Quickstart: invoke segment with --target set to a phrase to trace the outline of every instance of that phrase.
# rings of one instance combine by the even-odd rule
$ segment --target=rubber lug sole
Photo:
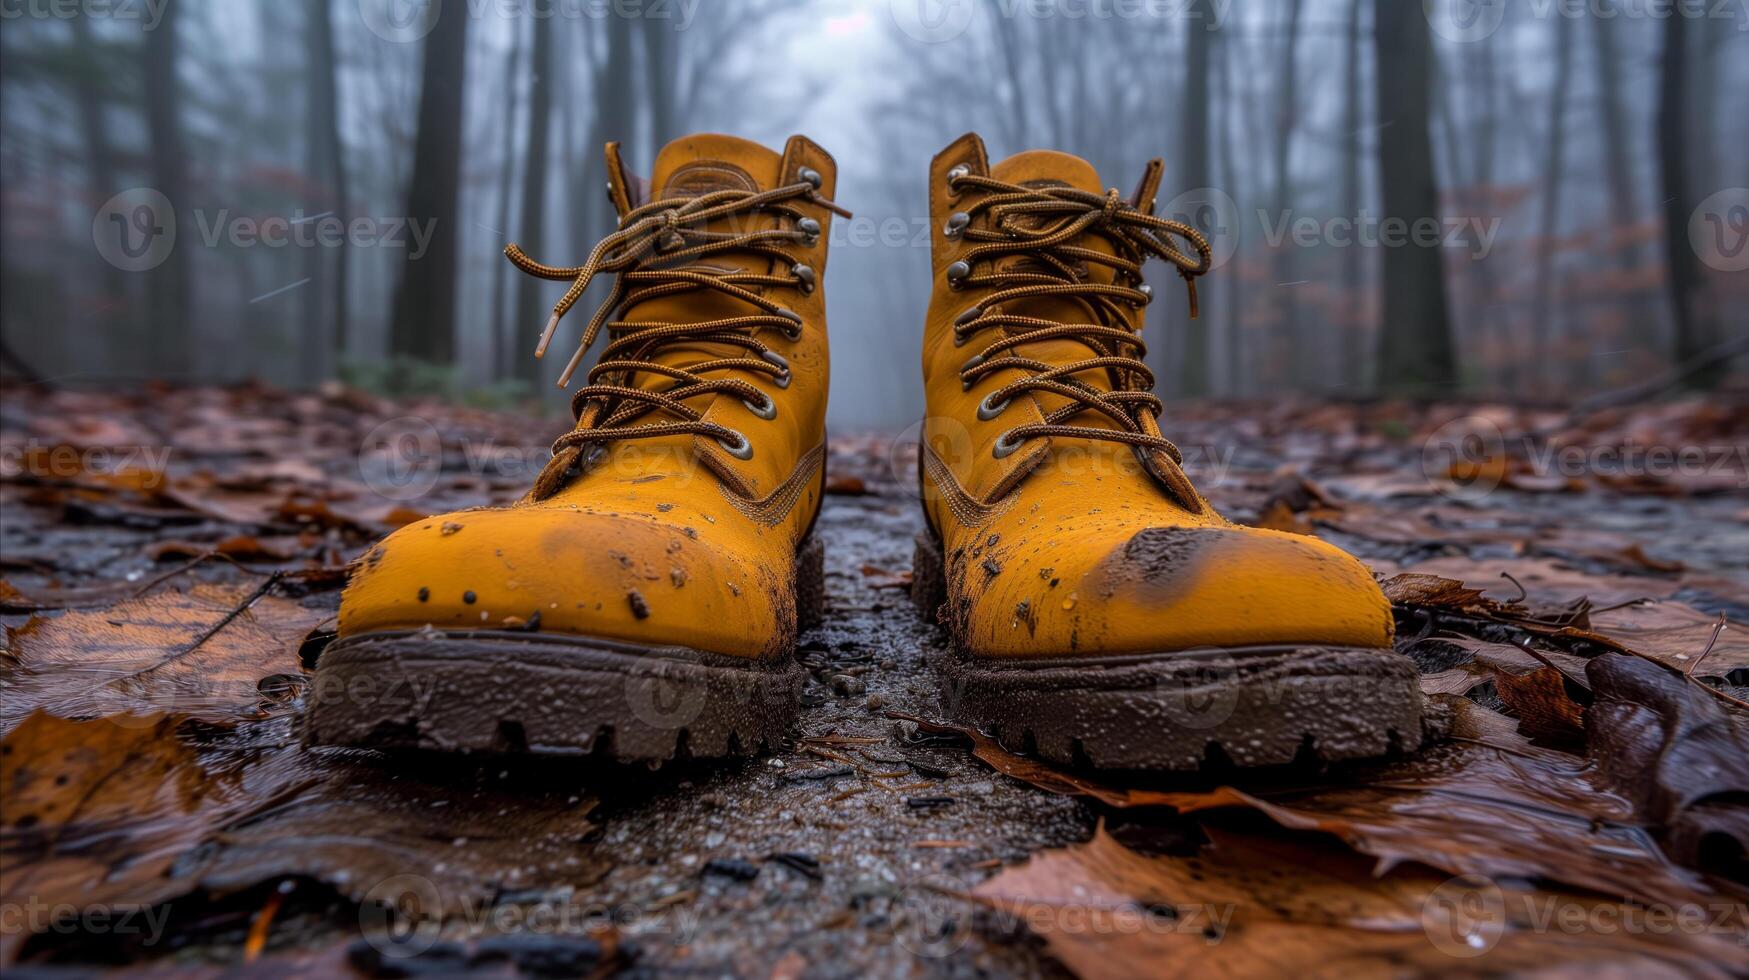
[[[954,648],[930,658],[943,679],[942,704],[950,716],[994,736],[1009,750],[1035,754],[1055,763],[1099,768],[1189,771],[1296,764],[1309,765],[1411,752],[1423,740],[1423,699],[1414,662],[1392,650],[1310,645],[1204,649],[1121,656],[1010,660],[974,657]],[[932,621],[945,597],[946,581],[938,544],[927,535],[919,535],[912,596],[920,612]]]
[[[655,766],[674,759],[706,759],[761,754],[775,748],[798,713],[806,671],[788,654],[772,661],[755,661],[679,647],[654,647],[565,634],[498,631],[423,630],[373,633],[337,640],[322,651],[314,673],[304,736],[311,744],[466,753],[583,756]],[[823,548],[812,534],[798,550],[795,592],[799,630],[819,626],[825,605]]]
[[[313,744],[468,753],[592,756],[619,762],[657,765],[678,758],[715,758],[762,753],[777,745],[797,712],[805,672],[792,660],[754,662],[682,648],[652,648],[557,635],[428,630],[367,634],[337,641],[323,652],[313,679],[305,738]]]

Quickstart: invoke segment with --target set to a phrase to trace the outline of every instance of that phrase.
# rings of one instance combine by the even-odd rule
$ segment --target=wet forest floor
[[[901,437],[835,438],[822,518],[829,598],[825,625],[803,634],[798,655],[810,674],[800,720],[774,755],[727,764],[677,763],[655,772],[578,760],[458,759],[305,748],[297,739],[310,665],[331,632],[345,565],[388,529],[430,512],[515,498],[544,460],[539,444],[563,423],[332,391],[299,395],[250,386],[125,394],[12,389],[1,402],[0,620],[0,787],[0,961],[17,973],[404,975],[420,974],[841,976],[1426,973],[1459,969],[1511,974],[1562,965],[1641,976],[1749,973],[1749,498],[1749,401],[1734,396],[1574,414],[1483,405],[1181,404],[1165,420],[1201,490],[1232,520],[1322,536],[1367,560],[1397,606],[1400,652],[1416,661],[1439,734],[1413,756],[1316,770],[1155,775],[1061,772],[943,723],[928,657],[946,638],[912,609],[907,589],[920,512],[906,485],[916,458]]]

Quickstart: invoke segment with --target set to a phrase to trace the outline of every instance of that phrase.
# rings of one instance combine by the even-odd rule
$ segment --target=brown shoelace
[[[950,217],[947,234],[975,243],[948,271],[950,285],[957,289],[991,287],[996,289],[954,321],[956,345],[992,328],[1008,328],[961,369],[961,381],[968,388],[986,374],[1012,368],[1031,373],[990,393],[980,407],[980,417],[993,418],[1018,394],[1045,390],[1068,399],[1068,403],[1046,415],[1043,422],[1019,426],[1002,435],[997,453],[1005,456],[1029,438],[1056,437],[1102,440],[1162,451],[1179,464],[1183,456],[1172,442],[1144,431],[1138,414],[1146,409],[1158,418],[1165,406],[1151,391],[1155,378],[1142,359],[1146,348],[1128,320],[1128,312],[1148,305],[1153,294],[1142,282],[1142,266],[1150,256],[1172,263],[1187,283],[1192,318],[1199,313],[1194,280],[1209,271],[1213,255],[1206,238],[1191,226],[1144,213],[1112,189],[1103,196],[1071,187],[1026,187],[964,172],[949,179],[956,193],[976,188],[987,194]],[[1003,312],[1004,303],[1039,297],[1066,299],[1085,309],[1090,322],[1069,323]],[[1056,366],[1010,353],[1018,346],[1051,339],[1071,339],[1089,346],[1095,357]],[[1119,426],[1118,430],[1065,424],[1087,410],[1097,412]],[[1096,389],[1075,376],[1096,369],[1107,369],[1114,383],[1111,390]],[[1092,281],[1086,271],[1091,264],[1115,270],[1111,284]],[[1024,256],[1028,261],[979,273],[977,267],[1011,256]],[[1081,244],[1089,234],[1105,238],[1115,255]],[[987,227],[974,226],[980,214],[988,214]],[[1187,243],[1195,258],[1179,247],[1174,238]]]
[[[751,452],[746,435],[703,419],[703,413],[685,402],[702,394],[727,393],[740,398],[759,414],[774,412],[775,404],[744,378],[705,376],[728,371],[761,373],[785,388],[790,380],[786,359],[751,335],[758,327],[778,327],[791,341],[801,336],[800,316],[756,291],[764,287],[814,289],[816,273],[784,247],[794,243],[813,244],[821,232],[820,224],[789,202],[804,198],[839,213],[846,213],[818,194],[818,177],[806,171],[800,182],[764,191],[720,190],[696,197],[655,200],[625,213],[617,230],[597,244],[581,267],[551,267],[532,260],[514,243],[504,253],[521,270],[541,278],[572,283],[554,308],[534,355],[543,356],[560,321],[599,273],[615,273],[614,289],[593,315],[557,384],[565,387],[604,326],[612,338],[571,402],[577,426],[553,443],[554,460],[537,483],[537,497],[567,471],[585,445],[689,433],[711,437],[735,455]],[[611,321],[615,313],[647,300],[699,290],[715,290],[759,309],[757,314],[691,322]],[[705,360],[679,367],[655,362],[657,352],[675,343],[707,341],[746,349],[748,356]],[[725,251],[762,254],[779,262],[784,274],[710,270],[685,266]],[[757,214],[779,215],[778,228],[712,232],[707,223]],[[662,377],[674,382],[660,389],[632,384],[637,374]],[[658,409],[678,418],[673,421],[630,424]]]

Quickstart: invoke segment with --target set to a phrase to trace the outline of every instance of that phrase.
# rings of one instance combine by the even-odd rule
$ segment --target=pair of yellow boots
[[[613,275],[613,293],[587,324],[566,379],[603,328],[610,339],[572,401],[577,420],[526,497],[511,505],[438,516],[403,527],[363,557],[342,600],[339,635],[319,661],[309,728],[313,742],[458,751],[576,753],[643,762],[749,754],[777,744],[797,712],[804,673],[791,656],[798,632],[823,614],[822,556],[812,530],[823,500],[828,362],[823,287],[836,167],[814,142],[794,136],[781,153],[726,135],[695,135],[666,146],[646,183],[625,172],[615,145],[607,146],[609,191],[621,221],[578,268],[544,267],[510,246],[509,258],[531,274],[570,283],[541,344],[594,276]],[[928,177],[934,278],[921,356],[927,399],[919,475],[929,532],[918,540],[915,596],[951,629],[953,647],[937,661],[948,713],[1052,760],[1113,768],[1193,769],[1213,762],[1258,765],[1379,755],[1420,740],[1422,707],[1412,663],[1392,651],[1393,613],[1365,566],[1314,538],[1231,525],[1185,479],[1178,450],[1162,434],[1139,333],[1152,293],[1141,272],[1150,256],[1172,264],[1189,285],[1209,268],[1209,246],[1193,228],[1153,215],[1162,166],[1153,161],[1133,195],[1105,189],[1087,162],[1057,151],[1028,151],[991,165],[981,139],[968,133],[935,157]]]

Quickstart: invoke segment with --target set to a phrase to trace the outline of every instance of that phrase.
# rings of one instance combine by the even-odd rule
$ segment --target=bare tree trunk
[[[1566,142],[1565,123],[1571,77],[1573,17],[1559,16],[1554,18],[1555,73],[1551,87],[1546,130],[1546,154],[1543,166],[1544,179],[1539,234],[1540,245],[1536,265],[1536,289],[1531,328],[1533,346],[1529,361],[1537,367],[1532,376],[1544,384],[1553,380],[1551,361],[1557,358],[1553,340],[1560,334],[1551,321],[1553,315],[1554,265],[1565,169]]]
[[[1419,5],[1395,0],[1374,0],[1375,77],[1378,112],[1381,183],[1384,219],[1413,226],[1420,221],[1439,227],[1439,209],[1429,126],[1433,51],[1429,25]],[[1439,244],[1424,245],[1411,241],[1384,250],[1382,315],[1378,376],[1379,387],[1391,393],[1418,395],[1449,394],[1457,375]]]
[[[1357,220],[1363,204],[1364,186],[1361,132],[1365,117],[1362,68],[1364,0],[1351,0],[1345,43],[1344,110],[1342,129],[1342,215],[1349,220]],[[1351,317],[1342,326],[1338,347],[1341,361],[1337,375],[1340,384],[1350,393],[1358,393],[1364,384],[1364,344],[1367,322],[1365,314],[1365,250],[1350,245],[1344,265],[1344,286]]]
[[[146,32],[143,48],[143,81],[146,121],[150,137],[150,169],[154,188],[166,197],[179,214],[186,205],[186,159],[182,129],[179,45],[180,5],[167,4],[157,28]],[[191,318],[191,248],[187,243],[172,249],[165,262],[148,273],[149,321],[153,326],[152,363],[161,377],[196,367]],[[173,216],[159,216],[161,224]]]
[[[420,102],[412,172],[408,190],[406,214],[409,220],[434,222],[425,254],[417,259],[410,250],[394,300],[390,348],[397,354],[439,364],[453,363],[456,343],[456,309],[461,142],[468,15],[460,8],[439,16],[425,43]]]
[[[648,107],[649,131],[649,151],[652,158],[668,142],[681,134],[675,131],[678,112],[675,102],[675,77],[678,60],[678,47],[674,28],[663,19],[645,18],[640,21],[644,47],[646,85],[644,99]]]
[[[522,31],[514,33],[504,75],[504,148],[496,206],[496,227],[508,240],[513,193],[516,186],[516,164],[518,143],[517,118],[521,102],[517,93],[527,39]],[[506,260],[496,264],[488,316],[491,335],[492,374],[494,378],[504,377],[511,368],[516,353],[511,350],[511,329],[506,322],[510,315],[506,309],[512,265]],[[532,30],[541,31],[540,21],[531,17]]]
[[[307,27],[306,169],[311,176],[324,182],[334,218],[344,227],[348,224],[348,187],[339,122],[337,70],[332,19],[332,4],[327,0],[317,0],[309,9]],[[345,356],[348,331],[347,275],[349,254],[344,243],[332,249],[319,245],[305,250],[305,275],[313,280],[306,292],[303,375],[306,380],[318,380],[327,376],[335,363]],[[321,270],[326,259],[333,268],[332,287],[325,290]],[[325,309],[324,297],[332,297]]]
[[[1683,16],[1667,17],[1662,52],[1658,126],[1659,154],[1664,200],[1666,258],[1669,270],[1677,362],[1685,363],[1698,358],[1710,348],[1715,336],[1703,295],[1706,280],[1688,238],[1689,223],[1693,207],[1687,171],[1689,88],[1686,70],[1687,18]],[[1690,376],[1689,384],[1703,389],[1717,383],[1724,374],[1722,364]]]
[[[87,185],[91,208],[96,209],[120,190],[115,184],[115,166],[113,152],[108,140],[104,116],[104,96],[97,82],[97,70],[107,64],[100,55],[91,31],[89,17],[77,16],[70,19],[77,56],[89,70],[78,73],[75,94],[86,153]],[[120,270],[105,264],[104,284],[106,297],[118,300],[126,290]]]
[[[1185,46],[1179,159],[1182,173],[1178,180],[1180,191],[1198,190],[1210,186],[1210,49],[1214,24],[1207,0],[1194,0],[1187,12]],[[1207,395],[1211,389],[1210,379],[1209,336],[1207,320],[1184,317],[1183,323],[1183,349],[1177,373],[1177,394],[1190,397]],[[1162,379],[1169,376],[1162,368],[1166,366],[1156,357],[1157,372]],[[1167,345],[1159,342],[1158,349],[1165,350]]]
[[[512,238],[533,254],[544,255],[547,169],[552,95],[555,80],[552,75],[552,26],[537,21],[535,25],[530,70],[531,92],[526,156],[524,161],[521,216]],[[515,342],[512,346],[516,375],[532,384],[539,381],[539,364],[533,353],[546,319],[542,314],[542,281],[524,275],[519,282],[514,320]]]
[[[1291,172],[1291,155],[1297,119],[1297,60],[1304,0],[1288,0],[1288,17],[1278,63],[1280,73],[1277,94],[1272,185],[1278,221],[1286,219],[1294,201]],[[1288,239],[1275,248],[1273,259],[1275,330],[1276,339],[1271,352],[1271,376],[1275,383],[1309,381],[1303,371],[1297,304],[1294,292],[1294,247]]]

